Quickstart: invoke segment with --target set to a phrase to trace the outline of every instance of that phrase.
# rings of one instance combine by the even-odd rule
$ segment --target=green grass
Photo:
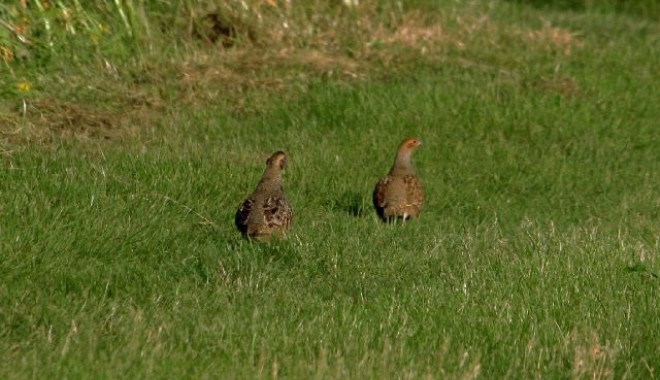
[[[182,37],[182,48],[114,64],[116,70],[102,71],[104,51],[69,66],[60,51],[46,64],[11,62],[3,86],[14,89],[4,100],[0,163],[0,378],[656,378],[660,369],[660,193],[660,93],[655,82],[660,65],[659,24],[635,14],[537,9],[510,2],[495,2],[492,8],[473,3],[443,7],[418,1],[429,13],[416,26],[442,22],[444,37],[431,43],[386,43],[364,50],[357,36],[352,51],[328,53],[327,57],[356,57],[357,65],[263,60],[240,56],[244,47],[212,53]],[[236,206],[255,186],[269,153],[281,148],[291,156],[284,184],[296,217],[288,239],[263,245],[243,240],[232,225]],[[405,226],[379,223],[370,201],[373,184],[389,169],[397,143],[410,134],[425,142],[413,159],[428,197],[420,220]],[[29,92],[15,89],[17,79],[35,84]],[[228,70],[218,77],[209,66]],[[272,58],[267,46],[254,48]],[[226,82],[225,73],[241,75]],[[357,75],[340,75],[341,70],[355,71]]]

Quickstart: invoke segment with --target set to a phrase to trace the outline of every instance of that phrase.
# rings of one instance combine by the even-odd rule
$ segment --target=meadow
[[[83,6],[81,2],[15,1],[0,7],[0,378],[194,378],[445,379],[506,378],[639,379],[660,377],[660,21],[657,1],[367,1],[225,1],[140,2],[127,0]],[[232,223],[237,205],[254,189],[269,154],[280,148],[290,154],[284,188],[294,208],[294,223],[287,239],[266,244],[243,240]],[[373,185],[390,168],[397,144],[408,135],[424,141],[412,159],[428,196],[420,219],[403,225],[380,223],[370,202]]]

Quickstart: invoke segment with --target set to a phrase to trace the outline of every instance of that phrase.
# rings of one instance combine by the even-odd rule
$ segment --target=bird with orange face
[[[283,238],[290,227],[293,217],[293,211],[285,196],[282,181],[282,173],[287,164],[286,154],[280,150],[270,156],[266,162],[266,168],[254,192],[240,204],[235,216],[235,224],[239,231],[246,237],[258,240],[269,240],[274,235]]]
[[[405,221],[411,218],[418,218],[424,201],[424,193],[422,185],[411,164],[411,154],[422,144],[417,138],[406,138],[400,144],[393,164],[388,174],[378,181],[373,192],[373,202],[378,215],[383,221],[390,222],[399,219]]]

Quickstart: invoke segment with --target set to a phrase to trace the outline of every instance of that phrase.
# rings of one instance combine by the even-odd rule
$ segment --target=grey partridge
[[[400,144],[393,164],[387,176],[379,180],[375,187],[373,194],[373,202],[378,215],[382,220],[388,222],[399,218],[405,221],[410,218],[418,218],[424,201],[424,193],[422,185],[411,164],[411,154],[421,145],[420,141],[414,138],[406,138]]]
[[[280,150],[270,156],[266,162],[266,168],[254,192],[240,204],[235,216],[235,224],[239,231],[246,237],[261,240],[269,240],[274,235],[283,238],[290,227],[293,216],[293,211],[285,196],[282,183],[282,173],[287,164],[286,154]]]

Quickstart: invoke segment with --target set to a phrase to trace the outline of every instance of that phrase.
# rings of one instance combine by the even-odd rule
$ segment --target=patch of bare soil
[[[83,141],[115,141],[133,137],[137,131],[137,125],[141,125],[145,122],[155,120],[156,116],[151,108],[139,103],[124,102],[122,106],[111,109],[89,103],[76,103],[51,97],[49,98],[24,100],[16,112],[0,114],[0,141],[15,143],[25,142],[40,143],[47,143],[59,138],[72,139]]]
[[[61,98],[52,91],[43,93],[8,112],[0,111],[0,140],[46,141],[54,137],[109,141],[134,137],[137,128],[170,117],[167,109],[227,105],[235,115],[259,111],[246,107],[244,93],[254,89],[275,92],[280,96],[296,96],[302,84],[313,78],[331,78],[344,81],[359,81],[395,68],[402,62],[415,62],[432,59],[450,64],[477,66],[486,64],[460,53],[472,49],[508,49],[498,44],[502,36],[515,40],[539,54],[569,54],[583,45],[577,35],[561,28],[546,26],[537,30],[525,30],[495,23],[486,16],[456,16],[450,24],[418,12],[405,13],[396,8],[378,15],[373,2],[364,1],[350,12],[339,12],[328,15],[321,12],[311,15],[296,13],[291,2],[265,1],[247,11],[255,20],[247,22],[245,14],[222,14],[217,11],[192,15],[190,35],[192,39],[184,54],[167,61],[160,57],[153,61],[122,69],[108,63],[108,71],[99,73],[94,84],[84,84],[104,96],[102,101],[88,100],[77,102]],[[570,77],[542,78],[533,84],[534,88],[569,96],[580,93],[578,84]]]
[[[583,45],[577,34],[561,28],[549,26],[544,26],[543,28],[536,30],[522,30],[517,32],[520,37],[527,43],[529,43],[533,46],[539,48],[557,51],[565,56],[569,56],[577,49],[581,48]]]
[[[551,94],[557,94],[564,97],[572,98],[580,94],[582,90],[578,82],[574,78],[567,76],[556,76],[552,77],[542,77],[532,83],[533,88],[538,91]]]

